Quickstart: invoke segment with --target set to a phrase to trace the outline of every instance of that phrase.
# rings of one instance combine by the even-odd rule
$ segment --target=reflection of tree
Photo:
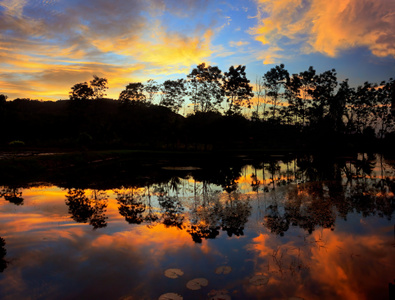
[[[341,169],[347,178],[348,181],[352,181],[354,179],[362,178],[366,178],[366,176],[371,174],[373,170],[376,163],[376,159],[374,155],[370,154],[367,155],[366,156],[364,152],[361,159],[356,159],[343,162],[341,166]]]
[[[122,216],[124,216],[126,221],[131,224],[138,224],[142,223],[145,219],[143,215],[146,209],[146,205],[142,202],[142,193],[136,189],[132,188],[131,191],[125,193],[117,192],[117,199],[119,206],[119,211]]]
[[[276,172],[280,171],[280,169],[279,162],[274,160],[270,160],[267,166],[266,165],[266,170],[269,171],[271,180],[272,187],[273,191],[275,188]]]
[[[267,214],[264,218],[264,226],[270,229],[272,233],[279,234],[277,235],[283,236],[285,231],[286,232],[289,228],[289,221],[286,217],[281,215],[278,210],[278,205],[269,205]]]
[[[182,229],[183,222],[185,218],[183,214],[184,208],[182,204],[177,195],[175,196],[169,196],[167,191],[162,187],[158,189],[158,199],[162,214],[162,220],[163,224],[167,227],[177,227]]]
[[[335,162],[329,158],[327,163],[313,157],[306,157],[298,160],[300,178],[304,178],[301,182],[308,181],[289,190],[282,208],[279,203],[268,206],[263,224],[275,234],[283,235],[290,225],[300,227],[311,233],[317,227],[330,228],[334,230],[336,215],[346,220],[349,213],[358,212],[364,217],[375,215],[386,217],[390,220],[395,209],[394,193],[395,189],[394,171],[383,170],[384,166],[380,161],[380,173],[379,178],[372,176],[376,163],[376,158],[372,155],[361,154],[357,157],[345,160],[339,160]],[[342,181],[341,173],[347,178],[347,182]]]
[[[91,198],[86,195],[84,190],[78,189],[69,189],[66,195],[66,203],[69,207],[69,212],[72,216],[72,219],[80,223],[85,223],[89,222],[95,229],[104,227],[107,225],[106,220],[105,211],[107,207],[107,195],[103,192],[93,191]]]
[[[220,202],[219,203],[218,193],[210,191],[208,182],[206,181],[202,183],[202,203],[200,203],[199,199],[196,194],[196,188],[195,191],[195,203],[194,208],[191,212],[191,216],[189,228],[188,227],[187,232],[191,234],[193,240],[197,243],[201,243],[203,238],[206,239],[213,239],[219,235],[221,213],[222,211],[222,206]],[[196,186],[196,180],[195,182],[195,188]]]
[[[5,248],[6,243],[4,239],[0,237],[0,273],[4,271],[7,267],[7,262],[4,258],[7,252]]]
[[[91,199],[92,203],[93,201],[94,212],[90,220],[90,224],[96,229],[97,228],[102,228],[107,226],[106,220],[107,218],[104,213],[107,207],[107,201],[108,197],[106,193],[103,191],[93,190],[92,192]]]
[[[237,236],[243,235],[244,225],[246,224],[251,213],[252,208],[248,201],[242,201],[236,198],[238,194],[234,193],[230,195],[229,200],[225,204],[223,208],[222,215],[222,230],[227,232],[227,233],[230,238],[233,234]],[[232,199],[233,196],[236,199]]]
[[[148,224],[152,224],[155,223],[158,219],[158,218],[157,214],[153,211],[153,208],[151,202],[151,197],[150,186],[147,186],[147,197],[148,201],[147,206],[147,213],[144,219],[144,221],[148,223]],[[151,225],[147,225],[148,227]]]
[[[9,201],[9,202],[19,206],[19,205],[23,205],[23,203],[24,199],[20,196],[22,196],[22,192],[18,189],[20,188],[10,187],[5,187],[1,190],[0,191],[0,197],[4,197],[5,200]]]
[[[334,203],[327,193],[328,187],[320,182],[302,184],[290,189],[287,195],[287,200],[282,209],[279,209],[278,204],[269,206],[269,209],[265,217],[264,225],[274,233],[283,236],[286,231],[288,230],[290,225],[297,226],[306,230],[311,234],[317,226],[334,229],[334,227],[336,216],[333,209]],[[283,214],[279,212],[283,210]]]
[[[225,168],[221,169],[219,174],[218,175],[218,179],[220,184],[224,190],[228,193],[230,193],[236,191],[238,187],[237,183],[237,179],[241,176],[241,169],[237,168],[229,167],[230,168]]]
[[[258,193],[259,189],[261,185],[261,181],[258,178],[256,172],[256,169],[254,169],[255,173],[254,173],[250,175],[251,179],[251,186],[253,191],[257,193]]]
[[[360,182],[356,183],[346,199],[350,203],[350,207],[357,212],[362,214],[365,217],[373,215],[377,215],[380,217],[385,217],[389,220],[391,220],[393,212],[395,211],[395,201],[394,197],[395,187],[395,179],[386,178],[380,180],[375,184],[370,184],[366,182]]]
[[[297,158],[298,172],[298,179],[302,182],[314,181],[333,180],[341,180],[341,172],[344,162],[336,160],[333,156],[328,155],[326,156],[321,156],[305,155]]]

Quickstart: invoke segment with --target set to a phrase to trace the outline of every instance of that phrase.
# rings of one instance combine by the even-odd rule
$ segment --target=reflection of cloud
[[[378,236],[374,233],[363,235],[356,235],[325,229],[318,231],[307,237],[300,236],[300,240],[294,238],[287,242],[279,242],[275,235],[261,234],[255,238],[246,246],[247,250],[255,252],[255,272],[269,276],[269,284],[263,288],[268,298],[277,298],[280,290],[285,298],[296,296],[306,299],[314,299],[322,295],[330,299],[383,299],[387,296],[386,283],[393,279],[388,277],[391,272],[395,259],[388,241],[382,236]],[[251,296],[262,293],[262,288],[250,286],[245,287]],[[391,233],[392,227],[386,229]],[[372,264],[372,258],[376,263]]]
[[[311,0],[307,1],[295,0],[282,0],[276,1],[256,0],[258,7],[258,24],[250,30],[250,34],[254,35],[256,40],[264,44],[269,44],[269,58],[267,63],[273,63],[277,57],[273,55],[291,43],[296,44],[303,53],[318,52],[334,57],[342,50],[361,46],[369,48],[375,56],[395,56],[395,8],[395,2],[384,0],[335,0],[331,1],[321,0]]]
[[[316,264],[311,265],[311,270],[315,275],[316,280],[321,283],[329,286],[329,289],[346,299],[365,299],[382,298],[375,294],[376,286],[387,279],[384,270],[389,270],[394,265],[395,261],[392,251],[383,238],[375,235],[367,236],[356,236],[341,234],[336,235],[332,234],[327,234],[325,251],[318,248],[312,248],[313,259],[321,263],[320,265]],[[381,269],[370,263],[372,257],[377,260],[381,266]],[[318,233],[313,233],[314,239],[319,239]],[[364,286],[365,294],[361,293],[360,286]],[[324,233],[329,231],[324,230]]]

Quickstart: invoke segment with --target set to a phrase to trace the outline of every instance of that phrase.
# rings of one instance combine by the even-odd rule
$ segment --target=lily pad
[[[266,285],[269,281],[269,277],[262,275],[255,275],[249,280],[250,284],[251,284],[255,286],[259,286]]]
[[[175,293],[165,293],[167,294],[162,294],[159,298],[158,300],[181,300],[184,298],[180,295]]]
[[[174,279],[179,277],[183,275],[185,273],[182,270],[178,269],[167,269],[164,273],[164,274],[166,277]]]
[[[186,287],[191,290],[197,290],[202,289],[200,288],[208,285],[208,280],[204,278],[196,278],[192,280],[191,280],[187,283]]]
[[[219,266],[221,267],[217,267],[215,271],[216,274],[229,274],[232,270],[233,269],[229,266]]]

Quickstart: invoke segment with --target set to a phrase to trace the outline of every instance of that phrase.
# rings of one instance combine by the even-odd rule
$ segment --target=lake
[[[310,155],[273,155],[262,158],[239,156],[232,159],[204,160],[164,160],[134,162],[116,161],[98,162],[84,168],[64,171],[60,169],[44,181],[0,184],[0,299],[274,299],[389,299],[395,279],[395,196],[395,161],[377,154],[358,154],[348,157],[318,157]]]

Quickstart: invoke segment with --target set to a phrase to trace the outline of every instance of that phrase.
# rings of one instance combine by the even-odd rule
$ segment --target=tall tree
[[[162,98],[160,102],[160,105],[170,108],[174,112],[178,112],[182,106],[185,100],[184,96],[185,97],[187,93],[185,85],[185,79],[179,79],[175,80],[168,80],[163,83],[161,91],[162,91]]]
[[[298,74],[293,74],[288,81],[285,86],[285,98],[289,104],[283,107],[280,112],[283,118],[287,118],[288,124],[292,123],[298,125],[302,122],[300,117],[300,113],[302,104],[301,91],[301,87],[302,85],[301,80]]]
[[[253,119],[259,119],[259,109],[261,105],[261,100],[264,96],[263,103],[263,110],[262,117],[264,121],[266,110],[266,95],[262,78],[259,76],[256,77],[255,86],[255,96],[257,101],[256,106],[256,110],[252,113]]]
[[[153,103],[155,98],[155,97],[160,90],[160,86],[155,80],[151,79],[150,79],[146,82],[148,83],[144,85],[144,88],[147,94],[148,94],[148,98],[146,99],[149,103]]]
[[[245,70],[246,66],[239,66],[238,67],[230,66],[229,71],[224,73],[223,84],[223,90],[229,104],[229,107],[226,113],[227,115],[231,115],[236,114],[241,112],[241,107],[243,106],[250,107],[250,100],[253,95],[252,90],[252,86],[248,83],[251,82],[247,79]]]
[[[281,65],[270,69],[267,73],[264,74],[263,78],[265,86],[267,90],[267,94],[272,100],[272,108],[271,106],[272,114],[272,119],[275,120],[276,118],[276,111],[279,99],[281,95],[280,93],[282,89],[284,89],[286,85],[289,80],[289,72],[285,69],[284,64],[279,64]]]
[[[125,104],[128,103],[136,104],[137,103],[144,103],[146,99],[146,97],[144,93],[144,86],[141,82],[138,82],[134,83],[130,83],[126,86],[125,90],[122,91],[119,96],[119,101],[120,101]]]
[[[108,88],[107,83],[108,85],[108,80],[105,78],[101,78],[95,75],[93,75],[94,79],[91,81],[90,82],[90,87],[92,88],[94,96],[94,98],[99,99],[104,97],[105,96],[106,96],[105,92]]]
[[[343,132],[344,134],[345,126],[343,119],[347,115],[346,110],[346,104],[349,99],[353,98],[355,92],[350,87],[348,83],[348,79],[347,79],[340,83],[340,86],[335,96],[330,100],[329,107],[328,118],[330,122],[332,129],[336,132]]]
[[[94,97],[94,93],[93,89],[89,86],[87,82],[83,82],[85,83],[78,83],[71,87],[71,91],[68,93],[70,94],[69,96],[71,100],[86,100],[91,99]]]
[[[333,99],[336,86],[337,88],[337,83],[336,70],[332,69],[320,74],[314,76],[314,86],[312,91],[310,92],[312,97],[312,106],[310,110],[310,119],[313,123],[317,123],[321,122],[329,111],[329,104]]]
[[[378,133],[380,138],[384,138],[388,132],[393,131],[395,127],[395,121],[393,116],[391,113],[391,109],[392,99],[394,91],[392,90],[395,83],[394,79],[390,78],[389,82],[382,81],[376,91],[377,95],[377,104],[374,111],[375,115],[375,122],[379,129]]]
[[[347,104],[348,108],[347,113],[347,126],[349,131],[361,134],[372,124],[374,116],[374,108],[376,104],[376,95],[377,85],[367,82],[365,82],[362,86],[358,86],[352,98],[351,96]]]
[[[307,71],[300,72],[298,76],[299,80],[300,96],[297,100],[298,111],[298,115],[301,120],[302,125],[305,126],[306,124],[307,111],[311,103],[311,96],[314,89],[314,79],[316,72],[314,68],[311,65]]]
[[[223,96],[221,80],[222,80],[222,73],[220,69],[216,66],[206,66],[204,62],[192,70],[190,74],[187,76],[189,80],[191,101],[194,105],[194,111],[200,111],[204,112],[211,111],[217,111],[220,105],[223,100]]]
[[[94,79],[88,84],[87,82],[79,83],[75,84],[72,88],[71,86],[71,92],[69,92],[69,96],[71,100],[80,100],[97,99],[102,98],[106,95],[104,90],[108,89],[107,84],[107,79],[105,78],[101,78],[95,75],[94,74]]]

